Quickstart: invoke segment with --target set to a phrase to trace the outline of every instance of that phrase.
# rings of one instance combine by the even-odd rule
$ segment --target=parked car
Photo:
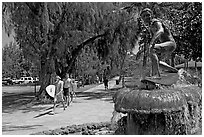
[[[3,78],[2,81],[2,85],[13,85],[12,79],[8,78]]]
[[[18,84],[22,84],[22,83],[26,84],[29,83],[33,83],[35,80],[31,77],[22,77],[19,79],[15,79],[11,80],[14,82],[12,83]]]
[[[12,82],[15,84],[19,84],[23,82],[23,81],[20,80],[22,79],[18,79],[14,78],[13,80],[12,78]]]
[[[33,81],[35,80],[31,77],[21,77],[21,81],[22,80],[24,84],[31,83],[35,82]]]
[[[39,77],[34,77],[33,80],[34,80],[33,83],[40,84],[39,79]]]
[[[33,79],[35,82],[39,81],[39,78],[38,77],[34,77]]]

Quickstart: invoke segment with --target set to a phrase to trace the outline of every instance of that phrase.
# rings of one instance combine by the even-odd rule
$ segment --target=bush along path
[[[111,129],[111,123],[109,122],[101,122],[99,123],[93,123],[78,125],[66,126],[68,127],[63,127],[53,130],[44,131],[32,134],[33,135],[69,135],[67,134],[72,135],[112,135],[114,134],[114,130]]]

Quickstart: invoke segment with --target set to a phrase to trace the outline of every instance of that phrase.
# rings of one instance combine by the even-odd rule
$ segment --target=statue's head
[[[146,8],[142,10],[140,14],[140,16],[145,23],[150,23],[152,18],[153,13],[151,9],[147,8]]]

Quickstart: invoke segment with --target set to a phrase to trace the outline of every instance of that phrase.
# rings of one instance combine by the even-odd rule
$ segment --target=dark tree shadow
[[[3,97],[2,95],[2,112],[7,113],[9,112],[6,112],[10,109],[19,109],[21,106],[26,105],[32,101],[33,98],[34,100],[34,96],[33,93],[29,92],[27,93],[18,93],[20,94],[14,93],[5,93]]]
[[[49,114],[53,111],[51,110],[46,112],[45,112],[38,115],[33,118],[36,118],[41,117],[47,115],[51,115]]]
[[[26,130],[35,129],[35,127],[39,127],[43,125],[29,125],[19,126],[9,125],[5,125],[7,126],[2,126],[2,132],[13,131]]]
[[[2,113],[12,113],[18,110],[23,110],[23,113],[32,112],[30,111],[35,111],[37,112],[42,110],[43,109],[48,108],[45,106],[33,107],[33,106],[41,104],[39,102],[35,102],[33,101],[35,97],[33,93],[33,92],[16,93],[6,93],[5,91],[2,97]]]
[[[35,118],[41,117],[47,115],[53,115],[51,114],[53,107],[54,106],[47,108],[41,111],[42,112],[43,112],[45,113],[42,113],[34,117]],[[56,104],[56,108],[60,106],[59,104]],[[59,114],[57,113],[55,112],[55,114]],[[49,110],[49,111],[48,112],[48,110]],[[46,112],[44,112],[44,111],[45,111]]]
[[[104,89],[97,89],[93,91],[89,92],[78,92],[76,93],[77,97],[86,97],[86,100],[103,99],[104,101],[113,102],[112,99],[112,98],[116,91],[117,91],[122,88],[120,87],[116,88],[114,88],[106,90]]]

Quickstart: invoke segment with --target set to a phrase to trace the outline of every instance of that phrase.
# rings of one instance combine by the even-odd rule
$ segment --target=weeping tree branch
[[[53,25],[55,24],[52,24],[49,18],[50,18],[48,13],[47,4],[44,5],[44,7],[40,5],[42,4],[40,3],[34,3],[36,4],[26,2],[25,4],[27,5],[27,6],[35,16],[36,19],[40,20],[42,18],[39,16],[45,16],[45,18],[43,18],[47,21],[44,21],[46,25],[43,27],[49,27],[44,29],[46,29],[46,33],[50,34],[51,34],[50,38],[51,38],[50,44],[46,43],[51,47],[48,50],[48,56],[49,56],[58,39],[62,36],[60,29],[61,25],[63,24],[65,20],[66,10],[62,10],[64,11],[61,13],[61,18],[60,18],[58,23],[55,26],[53,30],[49,33],[50,29],[51,29],[49,25],[51,24]],[[44,8],[44,12],[43,15],[39,15],[40,8]],[[59,10],[61,11],[61,9],[59,5],[58,6]],[[48,34],[44,34],[46,35]]]
[[[68,60],[67,59],[67,63],[70,65],[66,68],[66,72],[69,72],[72,67],[73,66],[76,59],[83,48],[88,44],[94,41],[98,38],[106,36],[108,33],[109,32],[105,32],[105,33],[97,35],[87,39],[80,44],[76,46],[78,47],[74,49],[72,53],[72,58]]]
[[[55,44],[60,37],[62,36],[60,30],[61,25],[63,24],[65,20],[66,10],[63,10],[59,23],[57,24],[52,34],[53,36],[52,44]]]
[[[36,17],[39,21],[38,15],[39,17],[39,12],[40,4],[42,3],[34,3],[38,6],[34,6],[33,3],[29,2],[24,3],[27,5],[27,6],[35,16],[35,19]]]

